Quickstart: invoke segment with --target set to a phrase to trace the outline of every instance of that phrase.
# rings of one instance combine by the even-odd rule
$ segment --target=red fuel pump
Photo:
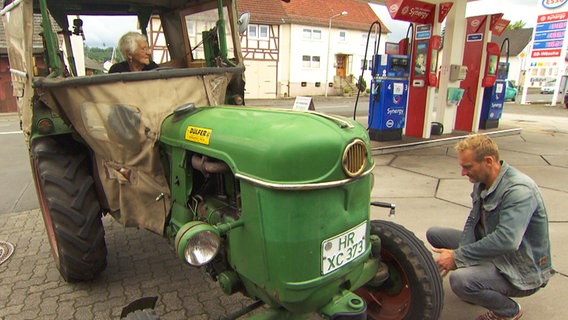
[[[439,50],[441,49],[441,36],[437,35],[433,35],[429,41],[429,48],[428,52],[429,52],[427,63],[429,67],[427,82],[428,86],[437,86],[438,82],[437,71]]]
[[[411,60],[412,60],[411,85],[409,92],[409,100],[407,118],[405,136],[422,137],[425,125],[425,121],[428,86],[436,86],[438,82],[437,75],[438,55],[441,45],[441,37],[436,35],[431,35],[431,25],[419,25],[416,29]]]
[[[485,66],[484,76],[482,80],[482,87],[490,87],[494,85],[497,78],[499,64],[500,50],[498,44],[492,42],[488,42],[486,47],[487,55]]]
[[[443,21],[453,6],[451,2],[442,3],[438,5],[418,0],[385,0],[385,4],[391,17],[396,20],[411,22],[414,27],[409,47],[412,48],[410,81],[405,132],[405,136],[424,137],[426,133],[425,127],[431,124],[426,122],[427,117],[426,113],[428,100],[429,86],[437,86],[438,82],[437,72],[438,60],[438,52],[441,47],[441,37],[433,34],[434,26]],[[437,21],[434,19],[438,10]],[[404,47],[401,42],[400,48]]]
[[[461,81],[460,88],[464,90],[464,96],[457,108],[455,126],[456,130],[471,132],[476,132],[478,127],[482,98],[479,90],[483,87],[492,87],[497,79],[498,73],[500,54],[500,49],[498,44],[487,41],[492,32],[498,35],[505,29],[510,21],[501,19],[502,14],[467,17],[465,47],[462,65],[466,66],[468,71],[465,79]],[[483,51],[485,51],[486,58],[482,62]]]

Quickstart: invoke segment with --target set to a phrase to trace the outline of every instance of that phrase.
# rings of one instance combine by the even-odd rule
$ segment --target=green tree
[[[113,48],[111,47],[104,48],[92,47],[85,46],[84,51],[85,49],[85,55],[89,58],[95,61],[103,63],[105,61],[110,60],[112,56]],[[120,60],[120,55],[117,50],[115,53],[115,60]]]
[[[507,30],[514,30],[523,29],[525,26],[526,24],[527,23],[521,20],[520,20],[513,23],[511,23],[507,26]]]

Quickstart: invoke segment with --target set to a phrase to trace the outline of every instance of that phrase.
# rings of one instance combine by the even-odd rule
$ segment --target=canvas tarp
[[[24,134],[27,142],[29,140],[32,116],[30,107],[33,94],[32,83],[31,85],[33,68],[32,61],[32,43],[33,25],[32,0],[24,0],[12,7],[9,4],[2,12],[2,22],[4,26],[10,66],[13,94],[17,101],[18,109],[22,122]]]
[[[193,103],[197,106],[218,105],[223,103],[229,78],[229,74],[213,74],[202,76],[148,79],[143,81],[116,81],[86,85],[77,85],[63,79],[61,85],[54,85],[58,80],[53,80],[50,84],[39,89],[41,100],[67,120],[93,150],[95,154],[96,170],[110,210],[126,226],[133,226],[145,228],[160,234],[164,231],[165,220],[170,208],[170,190],[160,158],[157,142],[161,125],[164,119],[178,107],[188,103]]]

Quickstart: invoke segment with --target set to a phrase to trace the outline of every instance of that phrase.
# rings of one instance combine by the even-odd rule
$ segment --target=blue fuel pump
[[[480,117],[479,129],[490,129],[497,128],[502,115],[505,98],[506,88],[506,82],[508,75],[509,64],[505,62],[499,62],[498,75],[494,85],[490,87],[486,87],[484,90],[481,113]]]
[[[385,141],[398,140],[402,139],[402,131],[405,125],[405,121],[408,95],[410,59],[408,55],[385,54],[385,55],[373,55],[373,80],[371,84],[371,91],[369,103],[369,115],[368,120],[369,134],[370,140],[381,141]]]
[[[501,52],[503,52],[503,46],[507,44],[506,62],[499,62],[497,73],[497,78],[493,86],[484,88],[481,113],[480,116],[479,129],[491,129],[498,128],[502,114],[504,105],[506,89],[506,82],[508,77],[509,67],[508,56],[509,58],[509,39],[505,38],[501,46]]]

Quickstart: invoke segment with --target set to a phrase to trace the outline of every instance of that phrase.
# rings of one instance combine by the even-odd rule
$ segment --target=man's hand
[[[453,250],[440,248],[432,248],[432,251],[439,254],[435,259],[434,259],[439,268],[440,273],[442,277],[446,276],[449,271],[457,269],[457,267],[455,263],[453,254]]]

